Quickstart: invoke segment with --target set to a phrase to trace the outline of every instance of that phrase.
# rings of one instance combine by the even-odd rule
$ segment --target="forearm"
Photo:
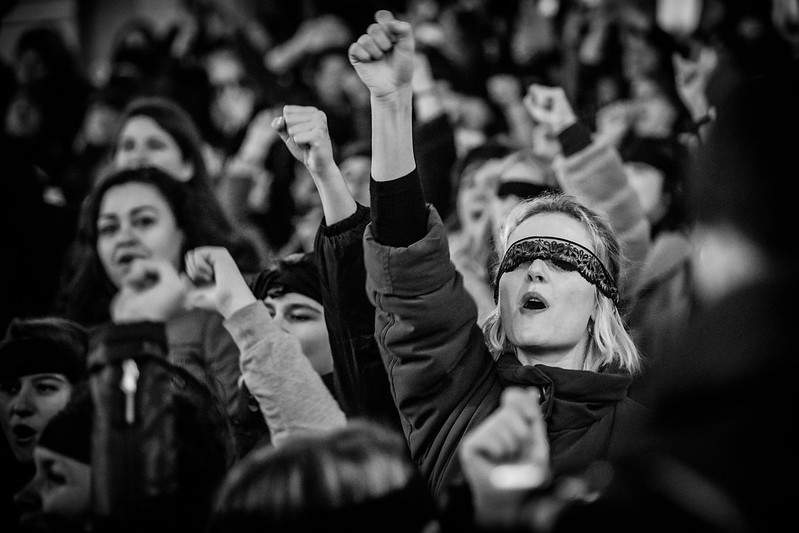
[[[320,197],[326,223],[331,225],[344,220],[356,213],[357,205],[351,194],[337,165],[334,164],[330,167],[321,172],[311,173]]]
[[[255,302],[233,314],[224,324],[241,351],[240,365],[243,377],[250,391],[257,401],[272,435],[273,443],[279,445],[292,435],[297,433],[325,431],[344,425],[346,421],[343,413],[302,351],[298,340],[275,325],[262,302]]]
[[[394,180],[410,173],[416,166],[413,152],[412,135],[412,92],[410,86],[401,88],[389,95],[380,97],[376,96],[371,96],[372,122],[372,154],[371,173],[375,181],[381,182]]]
[[[521,102],[507,106],[504,110],[505,118],[508,124],[511,137],[516,144],[521,147],[527,147],[531,146],[533,142],[532,125],[529,118],[529,115]]]

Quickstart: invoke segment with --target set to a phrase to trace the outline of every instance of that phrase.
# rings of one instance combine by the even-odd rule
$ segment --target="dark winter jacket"
[[[611,457],[624,447],[627,439],[635,439],[645,420],[646,410],[625,395],[631,379],[628,375],[568,370],[546,366],[524,367],[513,357],[503,356],[495,363],[485,345],[482,332],[476,323],[476,308],[449,259],[446,235],[440,218],[434,209],[429,209],[427,235],[405,248],[392,248],[376,242],[370,225],[364,236],[368,294],[376,307],[375,334],[411,453],[436,495],[441,497],[460,472],[456,452],[465,434],[481,422],[498,407],[502,390],[509,385],[537,385],[543,390],[543,410],[546,416],[554,474],[585,467],[595,460]]]
[[[369,208],[358,205],[355,214],[328,227],[323,220],[315,239],[315,256],[322,286],[322,296],[334,365],[336,398],[349,417],[362,416],[400,430],[397,410],[390,392],[389,385],[374,335],[374,307],[368,299],[365,288],[366,274],[363,255],[363,233],[370,220]]]

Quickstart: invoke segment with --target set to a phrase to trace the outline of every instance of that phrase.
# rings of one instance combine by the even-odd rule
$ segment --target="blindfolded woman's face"
[[[576,271],[565,268],[557,262],[536,258],[520,263],[515,269],[503,274],[499,281],[500,316],[507,339],[520,351],[538,356],[568,352],[588,342],[588,325],[595,308],[596,288]],[[541,213],[526,219],[510,234],[509,243],[533,236],[547,236],[573,241],[590,250],[593,248],[588,233],[580,222],[562,213]]]

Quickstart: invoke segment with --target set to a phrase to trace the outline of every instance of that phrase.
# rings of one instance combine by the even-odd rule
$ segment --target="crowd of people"
[[[4,173],[1,183],[0,329],[0,528],[4,531],[229,531],[238,527],[284,531],[492,532],[570,532],[597,527],[616,531],[777,531],[793,521],[790,483],[797,471],[795,360],[790,354],[791,300],[797,295],[792,124],[799,121],[799,0],[439,0],[259,2],[247,18],[220,1],[185,1],[186,19],[162,34],[144,19],[129,21],[116,36],[103,73],[87,76],[75,53],[53,27],[35,27],[19,37],[11,64],[1,65]]]

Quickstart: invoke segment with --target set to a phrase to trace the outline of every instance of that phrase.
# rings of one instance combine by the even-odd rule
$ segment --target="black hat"
[[[311,252],[304,254],[293,254],[282,259],[274,266],[260,273],[252,285],[253,294],[259,299],[270,297],[277,297],[292,292],[304,295],[322,304],[320,277]]]
[[[87,345],[86,334],[77,324],[59,319],[33,319],[29,320],[14,320],[9,326],[7,336],[0,344],[0,378],[14,378],[37,373],[61,373],[72,383],[80,380],[86,376],[86,368],[85,361]]]

